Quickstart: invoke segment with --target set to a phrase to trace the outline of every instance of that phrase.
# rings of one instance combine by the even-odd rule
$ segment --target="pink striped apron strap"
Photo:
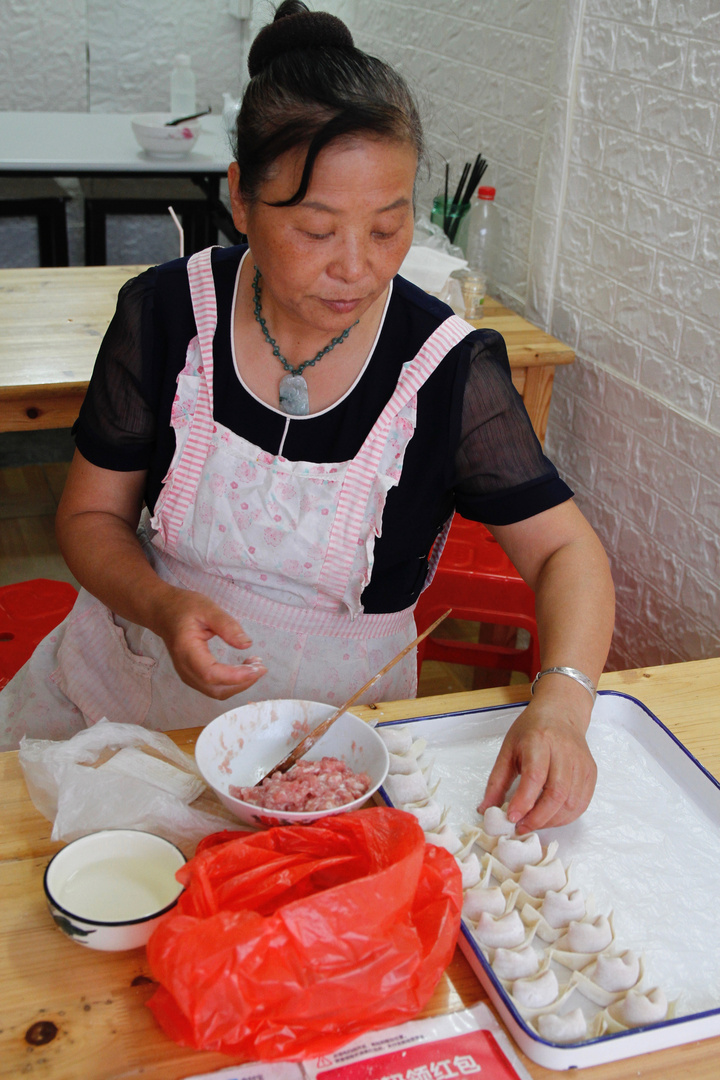
[[[174,550],[187,509],[195,497],[213,429],[213,341],[217,319],[217,308],[211,260],[212,246],[193,255],[188,261],[187,268],[191,296],[201,352],[202,364],[198,371],[200,382],[194,415],[185,447],[161,505],[166,547]]]
[[[425,342],[415,357],[404,366],[395,391],[350,466],[340,495],[326,555],[319,581],[319,599],[325,592],[325,586],[331,596],[343,595],[351,570],[369,497],[392,422],[402,408],[411,401],[450,350],[475,329],[462,319],[453,315],[444,321]]]

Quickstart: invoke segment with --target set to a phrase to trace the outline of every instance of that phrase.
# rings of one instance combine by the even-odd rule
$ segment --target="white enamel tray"
[[[573,886],[594,897],[597,913],[613,914],[616,947],[641,953],[645,967],[645,989],[658,985],[677,1006],[674,1019],[572,1044],[558,1044],[543,1040],[514,1007],[464,922],[459,945],[519,1047],[535,1062],[549,1069],[588,1067],[720,1034],[720,939],[716,910],[720,895],[720,785],[641,702],[625,694],[601,690],[596,701],[588,739],[598,766],[598,783],[591,806],[577,823],[540,832],[543,845],[555,838]],[[448,809],[448,821],[455,829],[477,822],[476,807],[505,732],[525,706],[521,704],[392,722],[394,726],[409,727],[414,738],[427,739],[426,759],[433,759],[431,779],[441,781],[434,798]],[[382,787],[379,793],[388,805],[393,805]]]

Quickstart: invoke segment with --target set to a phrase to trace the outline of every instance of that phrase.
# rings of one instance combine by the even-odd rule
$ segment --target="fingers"
[[[205,617],[208,629],[227,643],[235,648],[242,650],[249,648],[253,643],[243,628],[235,619],[222,609],[213,605]]]
[[[178,590],[174,605],[166,612],[164,640],[178,675],[188,686],[214,699],[225,700],[249,688],[267,672],[259,657],[247,658],[236,664],[223,663],[214,656],[209,646],[211,639],[218,638],[235,649],[247,649],[253,644],[242,626],[231,616],[212,601],[198,593]]]
[[[555,721],[529,707],[513,725],[507,734],[488,781],[484,797],[477,810],[482,813],[491,805],[502,805],[512,783],[519,776],[518,784],[508,803],[508,818],[520,833],[567,824],[581,815],[588,806],[594,790],[597,771],[583,734],[574,724]]]
[[[488,778],[484,798],[477,808],[479,813],[484,813],[488,807],[501,805],[509,788],[518,773],[514,763],[512,750],[506,739]]]

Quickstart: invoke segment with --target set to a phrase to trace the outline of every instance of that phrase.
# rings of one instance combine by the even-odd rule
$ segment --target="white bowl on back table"
[[[167,126],[167,121],[177,118],[169,113],[152,113],[132,117],[131,124],[135,138],[144,151],[153,157],[172,158],[184,157],[191,152],[201,131],[201,123],[200,119],[185,122],[179,125]]]

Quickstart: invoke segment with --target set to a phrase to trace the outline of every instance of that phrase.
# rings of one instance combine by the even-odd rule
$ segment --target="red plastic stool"
[[[531,681],[540,669],[540,657],[533,591],[523,580],[506,554],[483,525],[463,519],[456,514],[432,583],[421,595],[414,613],[419,634],[446,610],[452,608],[452,618],[527,630],[531,643],[525,648],[490,642],[468,642],[432,635],[418,646],[418,673],[424,659],[509,671],[524,672]]]
[[[0,587],[0,689],[5,686],[19,669],[29,658],[39,642],[64,619],[73,606],[77,597],[77,590],[68,582],[45,579],[34,579],[28,581]]]

